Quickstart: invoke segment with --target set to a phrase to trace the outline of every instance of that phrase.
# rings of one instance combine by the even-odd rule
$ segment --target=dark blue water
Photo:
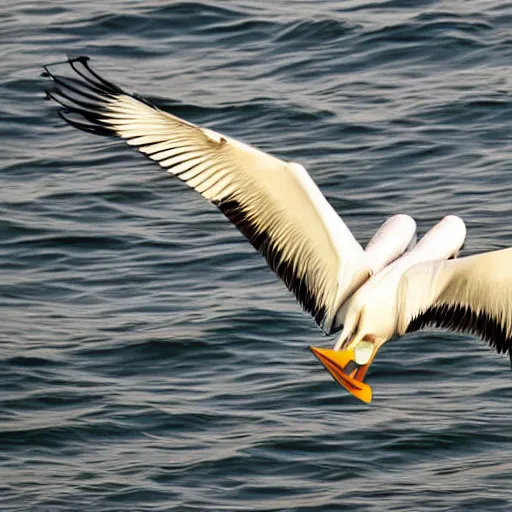
[[[374,390],[374,404],[364,406],[335,384],[307,349],[308,344],[331,345],[255,252],[215,208],[122,143],[78,132],[59,121],[53,105],[45,101],[39,65],[86,53],[99,72],[184,117],[303,164],[362,244],[388,215],[401,212],[414,216],[422,233],[448,212],[462,216],[469,228],[464,254],[512,245],[512,3],[500,1],[332,1],[130,2],[45,2],[4,0],[0,8],[0,143],[0,509],[8,511],[438,511],[512,511],[512,377],[508,361],[469,336],[426,331],[390,342],[380,353],[367,378]]]

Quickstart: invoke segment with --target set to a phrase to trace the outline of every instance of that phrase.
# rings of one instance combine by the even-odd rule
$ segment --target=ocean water
[[[174,2],[114,0],[107,2],[45,2],[4,0],[0,7],[0,143],[0,511],[291,511],[512,511],[512,376],[508,360],[470,336],[428,330],[391,341],[381,350],[367,377],[375,393],[372,405],[361,404],[335,383],[307,349],[309,344],[330,346],[335,338],[325,338],[259,256],[214,207],[121,142],[77,132],[57,118],[55,106],[45,100],[40,65],[82,54],[90,55],[93,67],[106,77],[189,120],[243,140],[279,156],[301,162],[362,244],[389,215],[402,212],[414,216],[421,234],[447,213],[461,215],[469,233],[463,255],[512,245],[512,3],[506,1],[292,0]]]

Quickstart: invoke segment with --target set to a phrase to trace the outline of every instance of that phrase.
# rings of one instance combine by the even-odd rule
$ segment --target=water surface
[[[308,344],[331,344],[236,230],[215,208],[119,141],[97,138],[66,127],[45,97],[39,65],[79,54],[91,55],[93,67],[111,79],[186,118],[303,164],[362,244],[389,215],[403,212],[415,217],[421,234],[449,212],[462,216],[469,229],[464,255],[512,245],[512,100],[511,95],[512,3],[499,1],[335,1],[130,2],[40,2],[6,0],[0,8],[1,171],[0,194],[0,509],[11,511],[372,511],[512,511],[512,386],[509,362],[472,337],[438,332],[421,332],[391,342],[381,351],[367,378],[375,392],[372,406],[359,403],[333,382],[307,349]]]

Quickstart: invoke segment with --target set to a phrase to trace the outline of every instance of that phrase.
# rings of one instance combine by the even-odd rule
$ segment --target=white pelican
[[[310,347],[337,381],[361,400],[371,401],[371,388],[362,381],[379,348],[394,335],[401,335],[431,325],[478,335],[491,343],[498,352],[512,352],[512,248],[453,260],[464,243],[466,232],[463,221],[456,216],[448,216],[424,236],[415,247],[415,221],[407,215],[397,215],[387,220],[363,250],[301,165],[281,160],[250,146],[206,128],[202,128],[161,110],[137,95],[128,93],[100,76],[90,68],[87,56],[67,60],[72,69],[74,76],[56,75],[46,65],[44,75],[53,80],[53,87],[46,94],[62,106],[58,114],[69,124],[79,129],[101,135],[115,135],[123,139],[216,205],[266,259],[269,265],[327,335],[342,330],[333,350]]]

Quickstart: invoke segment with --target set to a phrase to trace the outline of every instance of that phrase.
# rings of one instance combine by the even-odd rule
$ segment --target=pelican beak
[[[375,356],[376,350],[372,350],[371,354],[365,357],[366,361],[364,364],[357,364],[355,350],[351,349],[338,351],[310,346],[310,349],[314,354],[326,368],[334,379],[357,398],[369,404],[372,399],[372,390],[370,386],[363,381],[367,371]]]

